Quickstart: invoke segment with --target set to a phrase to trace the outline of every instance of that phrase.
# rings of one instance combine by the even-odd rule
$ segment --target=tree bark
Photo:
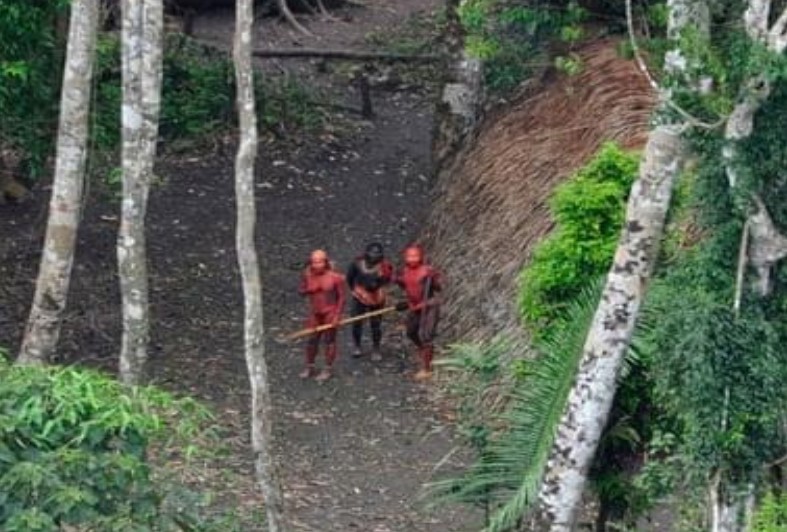
[[[123,320],[123,329],[119,371],[121,380],[126,384],[138,384],[143,376],[149,338],[148,282],[145,223],[150,185],[152,178],[157,144],[162,72],[163,0],[122,0],[122,76],[123,80],[122,125],[122,148],[123,194],[117,249]]]
[[[632,187],[628,203],[625,226],[596,312],[588,334],[575,383],[569,395],[566,408],[557,431],[539,497],[540,506],[536,527],[556,531],[568,531],[573,529],[588,473],[611,407],[623,358],[628,348],[653,265],[656,259],[674,182],[682,165],[682,143],[679,126],[662,124],[650,133],[638,179]]]
[[[461,148],[467,138],[471,137],[478,124],[484,99],[483,62],[479,59],[470,56],[464,48],[464,30],[458,14],[461,0],[446,0],[446,10],[447,18],[445,34],[445,49],[449,63],[445,81],[435,111],[435,117],[431,148],[433,172],[436,176]]]
[[[244,343],[251,390],[251,436],[255,462],[256,477],[264,496],[268,528],[272,532],[286,531],[282,496],[272,452],[272,413],[264,345],[262,285],[255,242],[256,210],[255,203],[254,172],[258,141],[251,51],[253,16],[253,0],[238,0],[236,10],[236,29],[233,53],[236,76],[240,136],[235,168],[235,178],[237,209],[236,245],[244,297]]]
[[[775,226],[763,201],[756,192],[745,198],[736,198],[746,220],[743,230],[749,232],[749,238],[745,240],[741,252],[743,259],[739,275],[744,275],[746,259],[756,271],[755,292],[761,297],[768,297],[772,291],[771,272],[776,263],[787,256],[787,239]],[[733,191],[741,186],[738,171],[739,144],[753,134],[755,116],[770,95],[772,87],[765,75],[757,75],[743,83],[743,94],[727,120],[724,135],[725,143],[722,154],[729,185]],[[712,532],[736,532],[749,529],[753,510],[754,486],[750,485],[739,489],[727,481],[720,471],[712,479],[709,489],[711,528]],[[787,34],[784,29],[787,24],[787,7],[773,25],[769,27],[771,0],[749,0],[744,16],[744,25],[749,38],[763,45],[773,54],[782,54],[787,46]],[[734,306],[737,315],[741,298],[737,294]]]
[[[770,274],[775,264],[787,256],[787,238],[775,227],[762,199],[755,193],[749,198],[745,198],[743,208],[751,212],[745,213],[751,236],[748,252],[748,258],[756,272],[755,288],[760,297],[766,297],[771,293],[772,285]],[[739,143],[750,137],[753,131],[755,115],[770,95],[772,89],[771,83],[765,75],[758,75],[746,81],[743,85],[743,94],[727,121],[725,129],[725,145],[722,153],[729,185],[734,190],[740,186],[737,165]],[[772,26],[768,25],[771,8],[771,0],[750,0],[744,15],[744,24],[749,38],[763,45],[771,52],[778,55],[782,54],[787,46],[787,7]]]
[[[46,234],[34,299],[18,359],[19,363],[45,363],[51,358],[58,340],[63,312],[66,306],[78,227],[81,216],[89,126],[88,122],[91,97],[91,84],[96,42],[99,7],[98,0],[72,0],[69,33],[64,70],[54,176]]]
[[[589,330],[575,381],[567,399],[565,410],[557,430],[539,495],[539,506],[530,524],[530,530],[570,531],[574,529],[588,473],[610,411],[617,388],[617,381],[625,354],[628,349],[638,315],[658,252],[674,183],[682,167],[684,150],[681,132],[687,124],[671,122],[663,118],[664,122],[656,126],[650,133],[637,179],[633,185],[629,197],[624,227],[600,301]],[[698,27],[703,30],[708,21],[702,20],[707,12],[686,0],[670,0],[669,35],[674,36],[681,34],[678,25],[699,21]],[[677,50],[671,50],[665,56],[673,75],[680,76],[686,64]],[[671,109],[669,93],[662,91],[660,107],[656,112],[663,117]]]
[[[441,56],[433,54],[421,54],[417,55],[383,52],[330,49],[294,48],[290,49],[277,49],[255,50],[252,52],[255,57],[264,58],[314,58],[329,59],[352,60],[373,60],[392,61],[415,62],[433,62],[442,59]]]

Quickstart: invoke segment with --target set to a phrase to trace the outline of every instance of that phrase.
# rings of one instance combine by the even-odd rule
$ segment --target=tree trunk
[[[272,454],[271,405],[264,347],[264,337],[262,287],[255,241],[256,210],[255,205],[254,170],[258,143],[251,50],[252,42],[253,0],[238,0],[236,10],[236,29],[233,54],[236,76],[240,136],[235,169],[237,212],[236,245],[244,297],[244,342],[251,389],[251,434],[257,480],[264,496],[268,528],[271,532],[286,530],[281,490]]]
[[[449,62],[445,82],[442,89],[441,98],[436,107],[431,149],[433,171],[436,176],[459,150],[467,138],[472,135],[478,122],[484,98],[483,71],[483,63],[480,59],[472,57],[466,52],[464,44],[464,32],[458,13],[461,0],[446,0],[447,20],[444,41]]]
[[[147,356],[149,334],[148,283],[145,226],[149,190],[152,179],[157,143],[162,71],[163,0],[122,0],[122,74],[123,80],[122,137],[123,199],[117,250],[123,318],[123,331],[120,358],[120,378],[126,384],[137,384],[141,381]]]
[[[664,121],[650,132],[637,180],[630,191],[624,227],[600,301],[589,330],[575,381],[567,399],[565,410],[557,430],[539,495],[539,506],[531,523],[530,530],[571,531],[575,525],[589,471],[615,396],[620,369],[629,344],[658,252],[675,179],[679,175],[683,160],[683,144],[680,133],[686,124]],[[692,23],[702,30],[707,27],[707,8],[686,0],[670,0],[669,34],[673,39],[680,34],[680,26]],[[678,50],[671,50],[665,58],[674,76],[682,76],[685,65]],[[665,116],[672,106],[669,94],[664,91],[658,114]]]
[[[578,373],[557,432],[539,497],[538,529],[565,531],[572,530],[580,505],[585,482],[614,398],[620,368],[631,338],[638,313],[658,250],[674,181],[681,167],[681,138],[678,126],[661,125],[650,133],[638,179],[632,187],[628,203],[625,225],[600,302],[589,331]]]
[[[758,294],[762,297],[769,296],[772,288],[770,274],[774,265],[787,256],[787,238],[779,232],[773,223],[764,203],[758,195],[754,194],[751,198],[739,198],[750,212],[744,213],[751,232],[751,240],[748,252],[748,258],[757,273],[755,287]],[[754,119],[756,114],[770,95],[772,87],[770,82],[765,75],[758,75],[743,83],[743,94],[727,121],[725,129],[725,145],[723,151],[723,158],[730,188],[734,189],[740,185],[736,166],[739,143],[751,136],[754,126]],[[769,28],[769,17],[771,10],[771,0],[749,0],[744,16],[744,25],[749,38],[763,45],[773,54],[781,55],[787,47],[787,7]]]
[[[73,0],[71,4],[70,25],[63,79],[55,169],[46,234],[34,298],[18,361],[22,363],[45,363],[51,358],[57,343],[63,313],[66,305],[78,227],[81,214],[87,152],[89,110],[91,98],[91,85],[99,10],[98,0]]]
[[[772,268],[787,255],[787,238],[775,227],[764,203],[757,193],[747,198],[736,197],[746,219],[744,231],[749,231],[750,238],[742,240],[749,247],[741,249],[744,264],[739,265],[740,275],[744,275],[746,259],[750,262],[756,272],[755,291],[761,298],[769,296],[772,288],[771,275]],[[724,135],[725,144],[722,154],[729,186],[734,190],[741,185],[738,174],[738,149],[740,143],[750,137],[753,131],[755,115],[769,97],[772,89],[770,81],[763,75],[758,75],[744,82],[742,96],[727,120]],[[750,485],[737,491],[720,472],[712,478],[709,491],[712,532],[736,532],[749,529],[753,511],[754,487]],[[744,25],[749,38],[763,45],[776,55],[782,54],[787,46],[787,35],[784,30],[787,23],[787,7],[771,28],[769,28],[770,0],[749,0],[744,16]],[[737,314],[740,303],[740,296],[736,296],[735,309]]]
[[[755,507],[754,486],[749,484],[743,491],[730,491],[729,486],[723,481],[721,473],[717,472],[712,478],[709,493],[710,527],[711,532],[741,532],[750,530]]]

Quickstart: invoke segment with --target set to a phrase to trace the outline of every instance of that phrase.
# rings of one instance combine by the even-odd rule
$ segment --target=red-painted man
[[[319,381],[324,381],[332,377],[333,365],[337,356],[336,333],[345,301],[344,277],[334,270],[325,251],[321,250],[316,250],[311,253],[308,265],[303,272],[299,288],[299,293],[309,298],[309,315],[307,321],[307,328],[313,328],[323,325],[332,324],[333,328],[313,334],[309,339],[306,349],[306,366],[299,376],[305,379],[315,375],[315,363],[319,348],[320,339],[324,337],[326,365],[322,372],[315,379]]]
[[[433,341],[436,333],[439,316],[439,301],[436,295],[442,290],[441,277],[438,271],[426,262],[424,252],[420,245],[412,244],[403,251],[404,267],[397,273],[396,282],[405,291],[407,307],[409,311],[407,317],[407,336],[418,348],[421,365],[420,369],[415,376],[416,380],[422,380],[429,379],[432,374],[432,362],[434,350]]]

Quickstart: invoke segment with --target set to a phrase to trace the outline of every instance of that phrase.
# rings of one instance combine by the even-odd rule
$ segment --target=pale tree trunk
[[[633,185],[628,202],[625,226],[596,312],[589,330],[576,380],[567,400],[567,405],[556,434],[539,497],[538,530],[568,531],[573,529],[589,471],[616,392],[618,375],[633,332],[638,313],[658,250],[674,182],[682,166],[682,142],[679,128],[674,125],[661,125],[650,132],[638,180]]]
[[[434,172],[439,173],[443,167],[460,149],[466,139],[472,135],[479,120],[484,97],[483,82],[483,62],[479,59],[470,56],[464,48],[464,33],[458,12],[462,0],[446,0],[447,21],[445,35],[446,52],[451,62],[448,66],[447,75],[435,113],[435,123],[432,141],[432,155]]]
[[[255,463],[256,477],[265,499],[268,530],[275,532],[286,530],[281,489],[273,458],[272,439],[272,413],[264,345],[262,285],[255,242],[256,210],[255,203],[254,170],[258,143],[253,74],[251,55],[253,15],[253,0],[237,0],[236,11],[236,27],[233,55],[235,65],[240,134],[235,170],[237,212],[236,245],[244,297],[244,343],[251,390],[251,434]]]
[[[145,224],[150,184],[152,180],[157,143],[162,70],[163,40],[163,0],[122,0],[122,152],[123,192],[120,227],[117,246],[120,287],[122,299],[123,329],[119,371],[121,380],[126,384],[136,384],[141,381],[147,356],[149,333],[148,283]]]
[[[653,266],[656,261],[674,183],[682,167],[684,148],[681,133],[687,124],[666,122],[658,125],[650,132],[638,178],[633,185],[629,197],[624,228],[595,314],[589,329],[576,379],[567,399],[566,407],[558,427],[539,495],[539,504],[528,530],[570,531],[574,529],[589,471],[611,408],[617,388],[617,381],[625,354],[628,349]],[[671,13],[669,33],[673,37],[679,35],[680,26],[692,23],[704,30],[707,26],[707,9],[688,0],[671,0],[668,4]],[[667,66],[678,75],[685,66],[685,61],[677,50],[666,55]],[[673,107],[666,92],[662,97],[658,113],[662,116]]]
[[[757,193],[753,193],[749,198],[736,197],[737,203],[743,209],[746,220],[744,231],[748,231],[748,239],[744,237],[738,284],[742,283],[746,260],[750,263],[756,272],[755,291],[760,297],[768,297],[772,289],[771,272],[776,263],[787,256],[787,238],[775,227],[764,203]],[[722,153],[729,185],[733,191],[741,185],[738,173],[739,144],[750,137],[754,129],[755,116],[770,95],[772,87],[769,80],[762,74],[744,82],[742,95],[729,117],[725,127],[725,144]],[[748,485],[740,489],[728,483],[721,472],[715,472],[709,487],[711,526],[712,532],[736,532],[749,529],[753,510],[754,486]],[[749,0],[744,16],[744,25],[749,38],[763,45],[773,54],[782,54],[787,46],[787,7],[773,25],[769,27],[771,0]],[[735,313],[739,310],[740,298],[738,294],[734,303]],[[737,285],[736,293],[740,294],[742,287]]]
[[[89,129],[88,122],[91,97],[91,87],[99,9],[99,0],[73,0],[71,4],[70,24],[63,78],[55,169],[46,234],[34,299],[18,359],[19,363],[45,363],[50,359],[56,347],[63,313],[66,305],[78,227],[81,215]]]
[[[772,288],[770,275],[773,267],[777,262],[787,256],[787,238],[775,227],[764,203],[756,193],[750,198],[744,198],[748,212],[747,219],[751,237],[748,252],[748,259],[758,275],[755,284],[757,293],[763,297],[769,296]],[[733,190],[740,185],[736,169],[739,143],[750,137],[753,131],[755,115],[770,95],[771,89],[770,81],[763,74],[747,80],[744,84],[742,96],[727,121],[725,132],[725,143],[723,154],[726,172],[730,186]],[[745,28],[749,37],[763,45],[771,52],[778,55],[782,55],[787,47],[787,8],[782,12],[773,25],[769,27],[770,0],[750,0],[744,15]]]

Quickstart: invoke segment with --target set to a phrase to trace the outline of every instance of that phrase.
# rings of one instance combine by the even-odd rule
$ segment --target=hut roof
[[[434,206],[422,236],[430,251],[431,259],[446,275],[444,331],[449,341],[486,340],[501,333],[513,339],[523,336],[516,305],[518,274],[530,259],[534,246],[552,227],[547,201],[555,187],[587,162],[605,141],[614,141],[626,148],[640,148],[646,140],[649,120],[655,99],[646,81],[633,62],[620,57],[616,51],[617,40],[603,39],[585,45],[581,50],[582,72],[573,76],[559,74],[545,80],[500,112],[487,117],[473,140],[437,177]]]

